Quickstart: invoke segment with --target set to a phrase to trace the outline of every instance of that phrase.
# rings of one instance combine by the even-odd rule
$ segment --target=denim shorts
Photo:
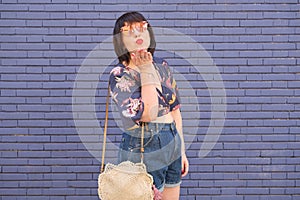
[[[172,123],[145,123],[144,132],[144,164],[146,165],[148,173],[152,175],[154,180],[154,183],[157,189],[161,191],[166,187],[174,187],[180,185],[181,181],[181,141],[174,122]],[[141,162],[141,149],[140,151],[141,143],[141,128],[136,128],[136,129],[124,132],[122,138],[120,145],[119,158],[119,162],[129,160],[135,163]]]

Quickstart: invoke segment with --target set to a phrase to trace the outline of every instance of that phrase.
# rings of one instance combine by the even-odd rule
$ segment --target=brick
[[[47,20],[43,21],[43,26],[46,27],[64,27],[75,26],[76,22],[73,20]]]
[[[15,32],[15,28],[8,27],[2,28],[0,26],[0,32],[3,34],[15,34],[16,30]]]
[[[86,0],[88,1],[80,0],[68,0],[68,3],[81,3],[78,5],[83,4],[99,4],[102,2],[99,0]]]
[[[26,190],[24,189],[0,189],[0,192],[1,196],[4,195],[2,196],[7,195],[26,195]]]
[[[18,156],[22,158],[22,157],[35,158],[39,158],[48,157],[50,156],[50,152],[48,151],[20,151],[19,153],[18,151]]]
[[[215,166],[214,169],[215,172],[232,172],[232,171],[236,172],[245,171],[246,169],[246,167],[241,165],[237,166],[231,165],[225,166],[227,165],[223,165],[221,166]]]
[[[280,44],[272,43],[274,44],[266,43],[268,44],[263,44],[263,48],[267,50],[270,49],[274,50],[277,49],[283,50],[286,49],[295,49],[296,47],[296,45],[291,43],[284,43]]]
[[[247,81],[249,82],[241,82],[240,84],[240,88],[269,88],[271,87],[271,83],[270,82],[262,81],[258,82],[260,81],[253,82]]]
[[[26,36],[10,35],[3,35],[1,36],[0,37],[0,41],[3,42],[26,42]],[[6,53],[5,52],[1,52],[1,53],[1,55],[3,55],[2,53]],[[7,52],[7,54],[11,53],[13,52]]]
[[[295,186],[295,182],[293,180],[287,181],[289,180],[266,180],[268,181],[263,181],[263,186],[270,187],[293,187]]]
[[[18,27],[22,26],[25,26],[25,20],[2,20],[0,21],[0,25],[1,27],[12,26]]]
[[[271,160],[270,162],[270,158],[249,158],[243,159],[245,158],[240,158],[239,160],[239,164],[248,165],[259,165],[266,164],[270,164]]]
[[[49,11],[47,12],[54,11],[74,11],[78,10],[78,5],[74,4],[46,4],[45,6],[44,4],[45,11]]]
[[[272,88],[287,88],[288,87],[288,83],[285,81],[273,81],[272,84]]]
[[[293,155],[293,151],[291,150],[280,150],[282,151],[274,150],[262,150],[261,155],[263,157],[270,157],[270,156],[274,157],[278,157],[291,156]]]
[[[267,171],[278,172],[285,172],[294,171],[294,166],[284,165],[274,165],[270,166],[265,166],[263,167],[263,171]]]
[[[49,189],[44,189],[43,192],[44,195],[49,195],[53,194],[60,195],[74,195],[75,193],[75,189],[71,188],[51,188]]]
[[[207,188],[198,188],[200,189],[194,188],[190,188],[192,189],[188,189],[188,194],[203,195],[216,195],[221,193],[220,189],[216,189],[212,188],[213,189]]]
[[[286,194],[299,194],[300,193],[299,188],[292,187],[290,188],[286,188]]]
[[[23,34],[35,35],[39,35],[48,34],[48,29],[46,28],[39,28],[29,27],[25,29],[23,28],[15,28],[15,33],[18,34],[22,35]]]
[[[283,3],[279,0],[267,0],[264,2],[269,3],[276,3],[274,4],[280,3],[278,4]],[[290,3],[296,3],[296,1],[294,0],[288,0],[285,2]]]
[[[68,143],[64,144],[66,143],[59,144],[61,143],[53,143],[49,144],[44,144],[45,151],[46,150],[76,150],[77,148],[77,144]]]
[[[76,37],[75,36],[71,36],[65,37],[67,36],[62,36],[58,35],[54,36],[50,35],[52,36],[44,36],[43,38],[45,42],[75,42]]]

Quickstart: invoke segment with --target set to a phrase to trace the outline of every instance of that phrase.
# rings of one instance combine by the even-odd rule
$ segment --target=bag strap
[[[144,159],[144,127],[145,123],[143,121],[141,124],[142,128],[141,126],[141,146],[140,150],[141,154],[141,162],[143,165]]]
[[[109,103],[110,91],[109,84],[108,84],[106,100],[106,105],[105,118],[104,131],[103,142],[102,153],[101,170],[101,174],[104,170],[105,157],[106,145],[107,132],[108,116],[108,111]]]
[[[104,127],[104,131],[102,153],[101,170],[101,174],[104,170],[105,164],[105,159],[106,143],[107,135],[108,117],[109,102],[110,92],[110,87],[108,83],[107,93],[106,102],[105,120]],[[144,159],[144,122],[142,122],[141,125],[141,149],[140,147],[141,155],[141,163],[143,163]]]

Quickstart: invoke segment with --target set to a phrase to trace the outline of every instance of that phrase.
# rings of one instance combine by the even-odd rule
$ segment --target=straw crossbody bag
[[[154,196],[153,185],[153,177],[147,173],[145,164],[143,163],[144,143],[143,139],[144,137],[144,125],[142,122],[141,135],[141,163],[133,163],[129,161],[125,161],[117,165],[109,163],[104,166],[105,153],[106,147],[107,128],[108,118],[108,111],[110,91],[108,86],[108,92],[106,100],[106,110],[105,117],[104,134],[102,154],[101,172],[98,178],[98,194],[100,199],[103,200],[153,200]]]

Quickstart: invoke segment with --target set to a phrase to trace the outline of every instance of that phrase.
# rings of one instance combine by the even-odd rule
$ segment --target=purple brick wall
[[[213,149],[203,158],[198,157],[198,153],[211,120],[211,100],[203,77],[179,61],[175,67],[189,82],[195,90],[199,104],[199,110],[195,112],[190,105],[196,104],[189,97],[183,80],[178,80],[182,87],[182,100],[186,105],[184,112],[186,113],[185,126],[193,125],[193,117],[200,113],[198,132],[197,136],[187,150],[190,161],[190,173],[182,182],[181,199],[194,200],[300,200],[300,62],[300,0],[193,0],[184,2],[183,0],[135,0],[128,3],[117,0],[0,0],[0,126],[0,200],[38,199],[55,200],[97,199],[97,180],[100,162],[87,150],[79,136],[73,119],[72,100],[72,92],[76,76],[84,59],[97,45],[110,36],[115,19],[126,11],[136,10],[142,12],[154,26],[173,29],[189,36],[202,45],[218,67],[226,90],[227,109],[224,127],[221,135]],[[96,107],[102,125],[105,97],[105,84],[98,87]],[[118,141],[118,130],[115,123],[110,120],[110,131],[117,133],[111,137]],[[159,52],[170,59],[170,64],[175,63],[171,54]],[[87,132],[95,132],[92,126],[87,122]],[[108,77],[104,73],[103,80]]]

